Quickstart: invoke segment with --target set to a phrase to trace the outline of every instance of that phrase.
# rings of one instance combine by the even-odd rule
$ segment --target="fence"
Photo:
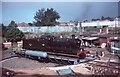
[[[44,32],[49,32],[47,33],[56,32],[80,32],[80,28],[79,30],[80,26],[42,26],[38,27],[34,26],[28,26],[26,27],[19,27],[17,28],[23,32],[29,32],[33,33]]]
[[[10,42],[6,42],[4,43],[3,43],[5,47],[11,47],[12,45],[12,43]]]
[[[12,42],[7,42],[3,43],[5,47],[11,47],[12,46]],[[24,41],[19,41],[15,44],[19,47],[22,46],[23,42]]]

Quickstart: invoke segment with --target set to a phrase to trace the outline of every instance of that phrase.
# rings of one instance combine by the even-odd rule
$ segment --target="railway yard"
[[[92,55],[95,55],[96,51],[104,51],[104,57],[100,57],[100,61],[98,58],[92,61],[85,62],[73,65],[66,64],[62,63],[58,63],[53,61],[54,62],[49,61],[51,62],[44,62],[39,60],[35,60],[23,57],[17,57],[19,56],[11,57],[12,56],[13,56],[10,51],[7,51],[3,52],[2,56],[3,56],[2,58],[4,59],[0,60],[0,65],[2,65],[1,70],[2,68],[2,73],[0,74],[4,77],[6,77],[8,75],[12,77],[22,77],[20,76],[25,77],[52,77],[56,76],[69,77],[67,76],[72,77],[91,77],[95,75],[101,75],[107,77],[108,77],[109,74],[109,77],[118,77],[120,76],[119,71],[120,73],[120,65],[118,57],[113,54],[109,54],[111,53],[109,52],[105,49],[99,48],[84,48],[88,50],[89,50]],[[66,72],[67,71],[62,72],[58,72],[58,70],[63,69],[68,70],[69,67],[72,71],[70,71],[70,70]]]
[[[105,2],[92,2],[66,1],[42,1],[38,0],[34,2],[33,0],[20,1],[16,0],[10,1],[4,1],[2,0],[1,3],[2,8],[1,9],[3,16],[1,14],[1,23],[0,30],[1,28],[0,41],[0,77],[120,77],[120,14],[118,9],[120,6],[120,2],[110,2],[106,0]]]

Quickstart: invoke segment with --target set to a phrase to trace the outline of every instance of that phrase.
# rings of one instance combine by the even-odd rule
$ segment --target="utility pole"
[[[117,17],[115,20],[115,34],[117,34],[117,25],[116,27],[117,23]]]

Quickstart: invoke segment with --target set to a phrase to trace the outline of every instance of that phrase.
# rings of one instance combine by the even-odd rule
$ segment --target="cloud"
[[[101,16],[109,17],[107,16],[112,17],[116,17],[118,14],[118,3],[116,2],[86,2],[88,3],[83,3],[82,8],[80,11],[79,18],[76,18],[76,20],[87,20],[95,18],[101,18]]]

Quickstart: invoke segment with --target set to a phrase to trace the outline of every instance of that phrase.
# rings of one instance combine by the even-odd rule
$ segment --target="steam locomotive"
[[[23,49],[37,51],[47,52],[45,53],[50,54],[60,55],[69,56],[76,56],[80,58],[85,58],[85,55],[89,52],[87,51],[82,48],[81,47],[81,41],[80,39],[70,38],[63,38],[57,37],[50,35],[42,35],[42,36],[38,38],[26,39],[23,40]],[[32,54],[34,54],[33,52]],[[31,55],[31,52],[30,53]]]

